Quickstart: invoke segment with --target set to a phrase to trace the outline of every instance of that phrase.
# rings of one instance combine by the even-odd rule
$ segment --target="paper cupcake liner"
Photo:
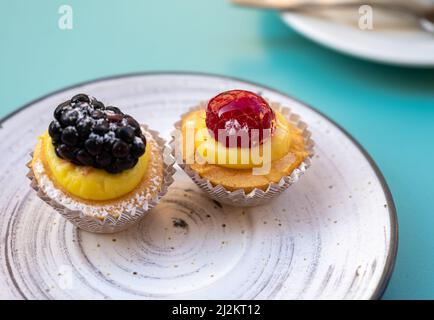
[[[142,129],[146,132],[151,135],[160,151],[163,163],[163,174],[159,192],[149,199],[142,199],[140,206],[128,207],[116,217],[109,213],[103,216],[93,215],[88,214],[82,209],[64,205],[59,201],[54,198],[49,196],[39,184],[32,169],[31,161],[26,165],[30,169],[27,176],[31,181],[31,186],[37,193],[40,198],[57,211],[65,218],[79,228],[89,232],[98,233],[115,233],[127,229],[142,219],[151,209],[157,205],[159,201],[167,192],[168,188],[173,182],[173,176],[176,170],[173,166],[174,162],[174,158],[172,157],[170,148],[165,145],[165,140],[159,137],[158,131],[150,130],[146,125],[142,125]],[[63,192],[59,191],[59,195],[64,198],[71,198]],[[94,208],[99,206],[92,206]]]
[[[278,111],[287,118],[289,122],[301,130],[304,140],[305,148],[309,155],[304,160],[290,175],[283,176],[278,183],[270,183],[265,191],[257,188],[246,194],[245,189],[240,189],[233,191],[228,190],[221,185],[214,185],[207,179],[203,178],[184,161],[178,162],[178,164],[197,185],[213,199],[220,202],[234,206],[243,207],[255,206],[264,204],[280,194],[290,186],[299,180],[299,179],[311,165],[311,159],[314,154],[314,142],[311,138],[311,133],[307,128],[307,124],[303,122],[297,114],[292,113],[290,108],[284,107],[277,103],[272,102],[270,105],[273,109]],[[169,144],[172,149],[172,155],[177,159],[183,159],[174,153],[179,149],[175,144],[178,143],[176,134],[180,132],[182,124],[182,118],[190,112],[206,108],[206,104],[202,103],[198,106],[190,108],[187,112],[182,115],[180,120],[174,124],[176,130],[172,132],[172,139]]]

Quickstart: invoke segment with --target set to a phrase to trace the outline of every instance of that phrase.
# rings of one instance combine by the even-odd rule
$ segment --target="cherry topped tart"
[[[235,147],[235,145],[231,145],[231,136],[237,136],[237,147],[247,147],[247,145],[242,145],[242,136],[247,135],[248,139],[248,147],[256,146],[263,143],[264,140],[274,132],[276,119],[274,112],[265,99],[258,95],[252,92],[243,90],[231,90],[219,94],[210,100],[207,106],[206,113],[206,125],[209,130],[212,131],[215,139],[219,141],[219,131],[221,137],[225,137],[225,141],[226,147]]]
[[[137,164],[140,157],[145,153],[146,139],[142,132],[140,125],[134,118],[121,112],[119,108],[105,105],[93,97],[83,94],[78,94],[58,106],[54,112],[54,119],[50,124],[48,130],[56,155],[61,158],[79,166],[90,166],[98,169],[102,169],[112,174],[119,173],[132,168]]]
[[[172,144],[179,143],[181,154],[179,164],[198,186],[216,200],[236,206],[249,206],[262,204],[281,193],[303,173],[310,164],[309,160],[313,153],[313,144],[306,124],[296,115],[276,101],[270,102],[259,95],[252,92],[238,89],[222,92],[206,102],[191,108],[181,116],[181,121],[175,122],[175,131]]]

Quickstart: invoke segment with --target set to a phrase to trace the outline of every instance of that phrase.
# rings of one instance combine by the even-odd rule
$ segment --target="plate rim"
[[[203,76],[213,78],[231,80],[237,81],[256,86],[261,87],[267,90],[287,97],[303,105],[332,123],[339,130],[356,146],[368,162],[378,179],[386,198],[388,208],[390,224],[390,244],[383,272],[375,290],[369,299],[374,300],[381,299],[390,281],[396,262],[398,247],[398,236],[399,230],[397,212],[391,191],[380,169],[374,160],[364,147],[345,129],[335,121],[314,107],[281,91],[256,82],[233,76],[222,75],[208,72],[188,71],[142,71],[140,72],[122,73],[109,76],[100,77],[76,83],[56,90],[32,100],[11,112],[0,118],[0,129],[5,122],[31,106],[43,100],[59,93],[89,84],[119,79],[147,76],[171,75],[178,76]]]
[[[360,53],[345,46],[337,45],[336,41],[332,41],[328,39],[324,39],[321,35],[315,34],[311,31],[305,30],[304,26],[311,24],[303,19],[306,17],[302,14],[287,12],[280,12],[279,15],[282,21],[289,27],[294,29],[297,33],[319,45],[350,57],[361,59],[367,61],[374,62],[391,66],[419,68],[430,68],[434,67],[434,62],[423,61],[419,62],[411,59],[392,58],[388,58],[384,56],[376,56],[370,53]]]

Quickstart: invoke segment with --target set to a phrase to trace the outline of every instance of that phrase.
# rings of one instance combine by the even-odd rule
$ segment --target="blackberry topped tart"
[[[172,146],[179,151],[176,157],[179,164],[198,186],[208,193],[213,199],[236,206],[252,206],[262,204],[284,191],[300,177],[310,165],[314,145],[306,124],[288,108],[282,107],[279,103],[269,102],[260,95],[244,90],[229,90],[221,93],[196,107],[190,109],[175,126],[180,135],[173,135]]]
[[[174,172],[170,159],[163,159],[164,140],[159,137],[157,132],[150,130],[146,125],[141,125],[131,116],[123,113],[118,107],[106,106],[95,98],[85,94],[79,94],[55,107],[53,118],[46,131],[39,138],[29,165],[30,171],[28,176],[32,181],[32,187],[37,191],[39,196],[77,226],[88,231],[106,233],[123,230],[139,220],[148,211],[152,208],[167,191],[168,186],[173,182],[172,176]]]

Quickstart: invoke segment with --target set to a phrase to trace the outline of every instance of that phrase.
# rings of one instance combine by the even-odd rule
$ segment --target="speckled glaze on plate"
[[[285,95],[262,86],[230,78],[202,74],[172,73],[132,75],[94,81],[57,92],[31,103],[2,121],[0,132],[0,208],[0,298],[29,299],[97,299],[120,298],[145,299],[220,299],[368,299],[380,297],[388,282],[395,260],[397,244],[397,225],[395,208],[386,184],[374,163],[356,142],[331,121],[313,109]],[[110,104],[118,105],[142,122],[152,125],[168,140],[175,121],[190,107],[222,91],[234,88],[245,89],[262,93],[265,97],[289,106],[307,122],[316,142],[316,156],[303,179],[265,206],[250,208],[230,207],[209,199],[181,170],[175,174],[175,181],[162,201],[136,226],[114,235],[98,235],[81,231],[65,220],[36,196],[28,185],[25,165],[40,133],[47,127],[53,106],[78,92],[86,92]]]

